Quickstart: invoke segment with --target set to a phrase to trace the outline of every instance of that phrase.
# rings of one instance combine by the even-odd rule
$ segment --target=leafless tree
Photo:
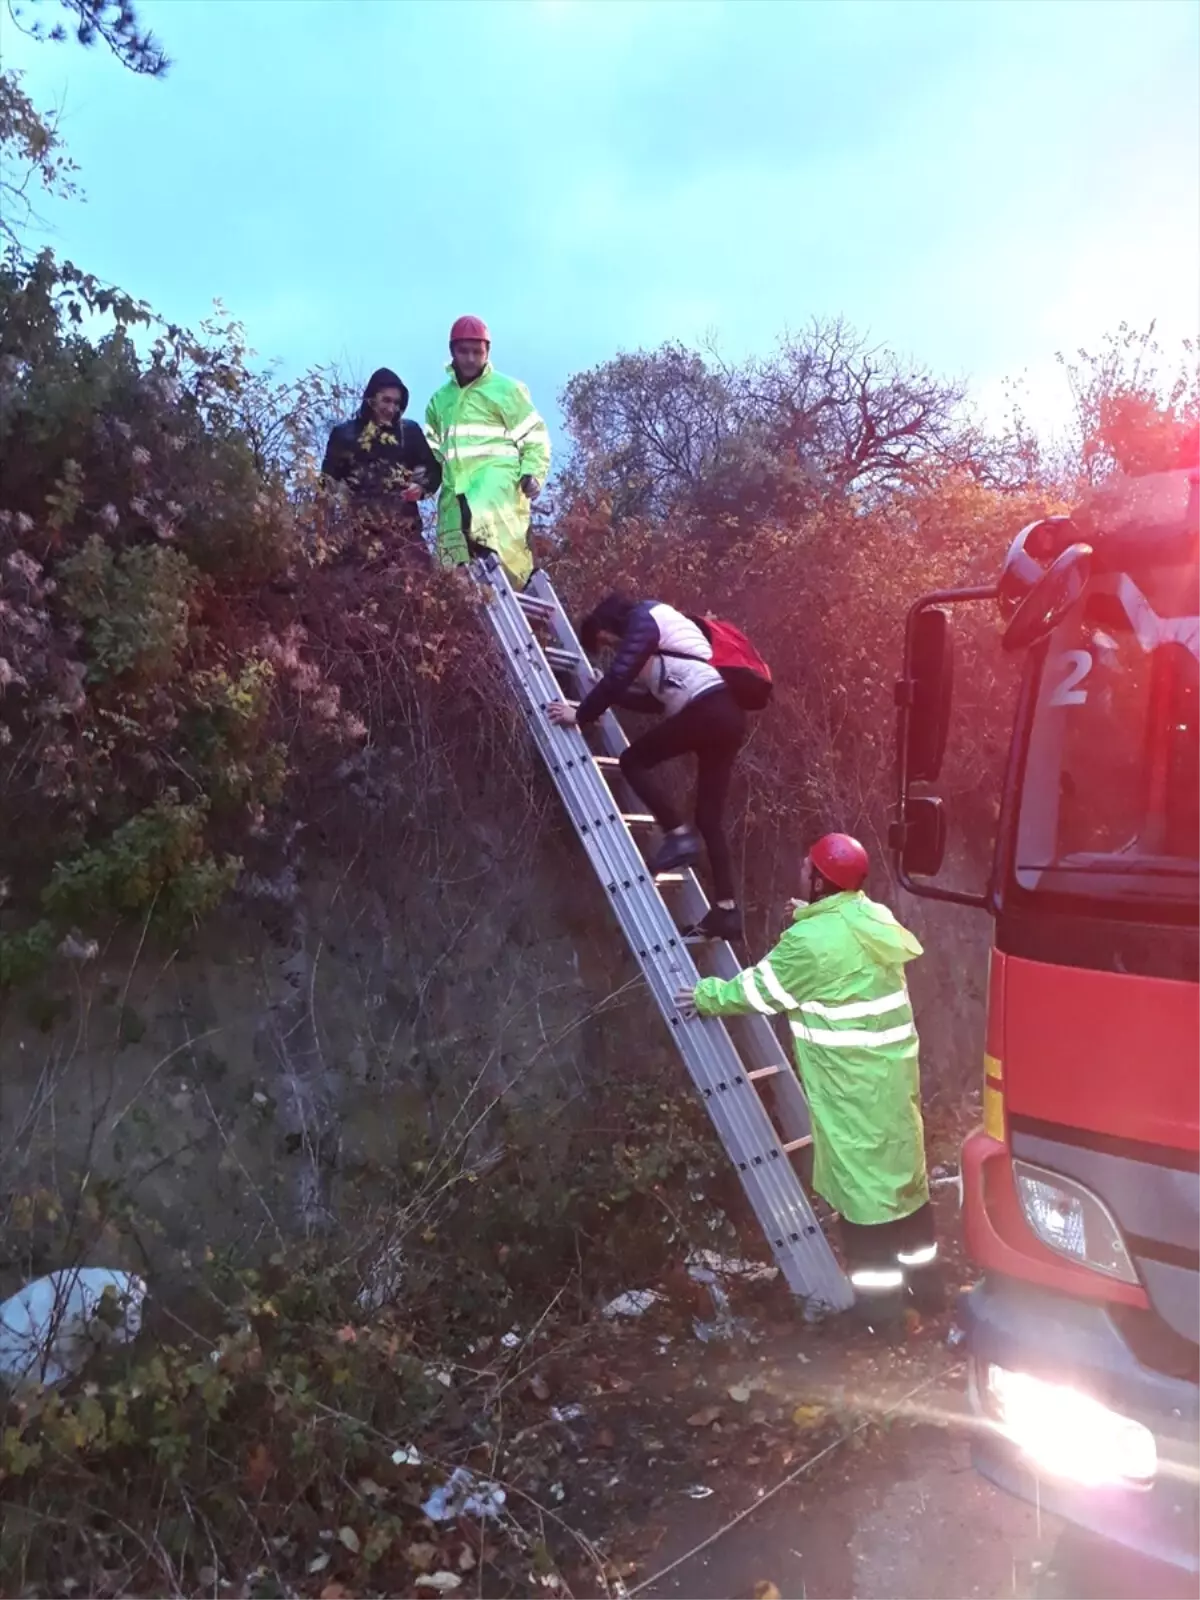
[[[586,487],[610,498],[615,515],[664,517],[682,509],[732,524],[769,508],[779,514],[827,496],[868,498],[912,483],[931,467],[962,466],[982,476],[1002,469],[996,449],[971,422],[962,384],[942,380],[884,347],[873,347],[841,320],[814,321],[801,333],[786,335],[770,358],[729,365],[712,347],[701,353],[673,343],[650,352],[626,353],[570,380],[561,398],[574,451],[566,476],[567,487]]]

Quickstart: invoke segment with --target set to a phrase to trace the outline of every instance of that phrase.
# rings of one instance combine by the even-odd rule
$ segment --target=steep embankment
[[[563,1150],[614,1084],[664,1055],[665,1037],[643,997],[598,888],[584,868],[511,705],[500,661],[466,591],[387,562],[308,573],[293,594],[263,599],[261,649],[276,673],[278,725],[293,724],[287,797],[246,845],[246,862],[230,901],[180,942],[136,926],[114,931],[91,960],[56,959],[33,984],[9,996],[0,1030],[8,1182],[29,1189],[72,1173],[119,1185],[126,1204],[164,1228],[172,1248],[306,1232],[385,1190],[390,1172],[449,1141],[465,1164],[495,1163],[512,1137]]]

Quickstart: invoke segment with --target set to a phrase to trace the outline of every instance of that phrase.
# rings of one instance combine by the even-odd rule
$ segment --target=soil
[[[1012,1600],[1074,1596],[1150,1597],[1196,1593],[1196,1586],[1097,1548],[1037,1509],[996,1489],[976,1474],[969,1461],[965,1388],[951,1310],[925,1322],[910,1313],[905,1343],[893,1349],[840,1319],[825,1328],[808,1327],[778,1283],[731,1290],[738,1332],[706,1343],[696,1336],[695,1320],[713,1314],[706,1290],[682,1277],[664,1300],[636,1320],[608,1322],[577,1367],[557,1372],[559,1410],[573,1398],[582,1408],[562,1441],[563,1521],[605,1558],[601,1579],[592,1558],[559,1568],[572,1594],[725,1600],[729,1597],[879,1600],[966,1597]],[[947,1265],[951,1289],[962,1286],[965,1273],[952,1244]],[[943,1197],[945,1239],[956,1235],[951,1196]]]

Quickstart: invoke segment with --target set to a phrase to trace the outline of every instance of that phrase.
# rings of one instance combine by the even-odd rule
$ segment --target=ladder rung
[[[543,649],[547,660],[552,665],[575,668],[580,665],[580,657],[573,652],[554,647],[548,646]]]
[[[528,610],[554,615],[558,608],[553,603],[523,592],[519,592],[515,595],[519,605]]]
[[[605,755],[597,755],[592,758],[596,765],[601,768],[619,768],[619,758]]]
[[[746,1074],[749,1081],[755,1082],[778,1075],[784,1070],[779,1064],[750,1071]]]
[[[622,814],[622,820],[630,825],[649,825],[654,824],[656,820],[652,814],[640,813],[630,813],[628,814]]]
[[[799,1149],[807,1147],[813,1143],[811,1135],[806,1135],[781,1146],[785,1153],[790,1153]]]
[[[680,871],[666,871],[654,875],[654,879],[655,883],[677,883],[686,881],[687,873]]]

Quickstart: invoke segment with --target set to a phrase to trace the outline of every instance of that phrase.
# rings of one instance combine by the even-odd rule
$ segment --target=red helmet
[[[857,840],[843,833],[829,833],[819,840],[811,847],[810,860],[823,877],[841,889],[851,891],[859,889],[866,880],[869,869],[869,858],[866,850]]]
[[[478,317],[467,315],[458,318],[454,323],[450,332],[450,341],[451,347],[456,341],[479,340],[490,346],[490,334],[485,322]]]

